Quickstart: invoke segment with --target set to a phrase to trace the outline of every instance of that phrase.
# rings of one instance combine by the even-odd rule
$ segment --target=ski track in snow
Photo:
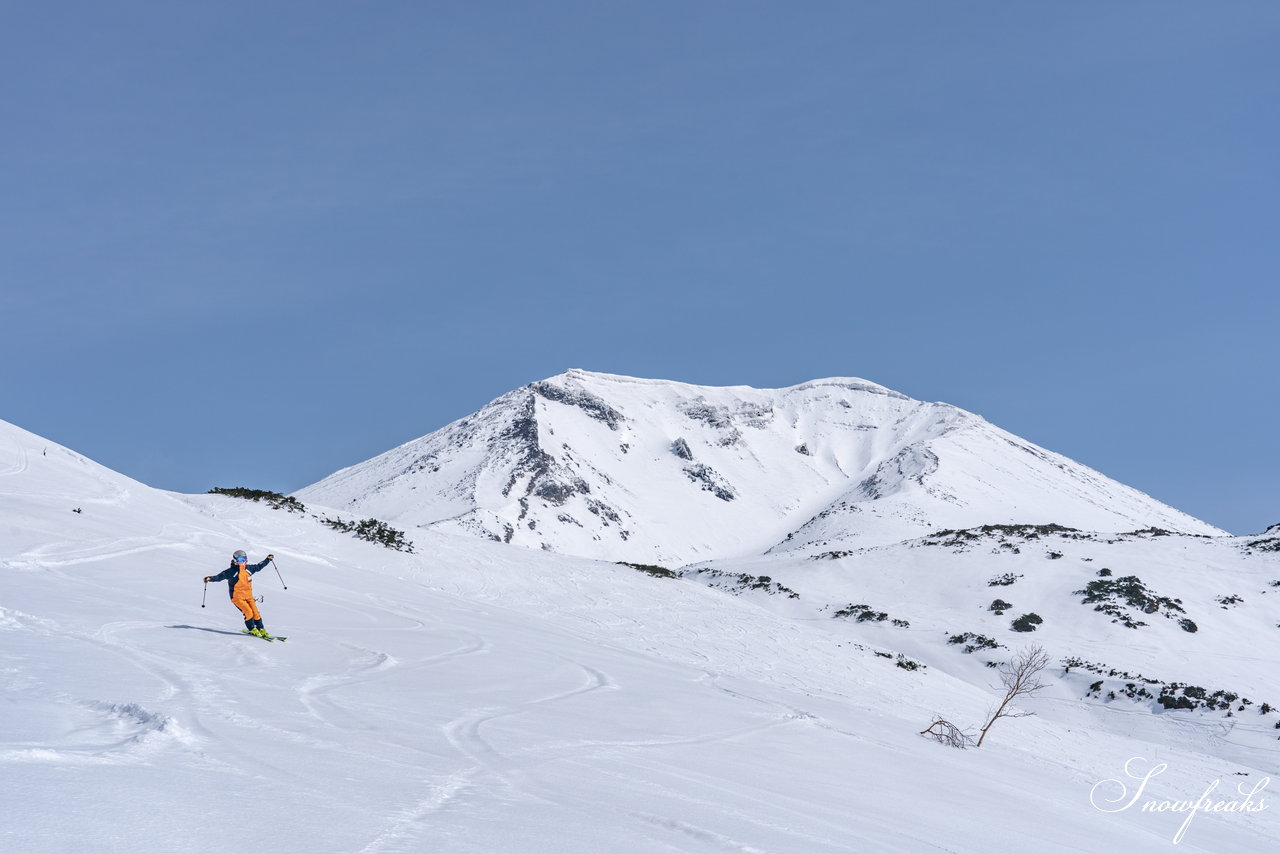
[[[227,747],[237,761],[233,765],[259,773],[269,770],[275,778],[291,780],[300,785],[306,783],[300,776],[285,767],[273,764],[248,750],[237,747],[235,739],[224,739],[222,726],[265,732],[292,742],[310,746],[320,746],[316,739],[268,723],[257,716],[236,711],[232,696],[227,693],[228,683],[203,675],[199,672],[174,666],[165,655],[151,652],[146,645],[122,636],[139,630],[156,628],[153,623],[133,621],[105,625],[98,635],[100,641],[135,667],[159,679],[165,685],[161,698],[167,705],[183,709],[199,742],[220,744],[220,750]],[[270,664],[269,655],[246,645],[233,652],[239,663],[257,667]]]
[[[0,470],[0,476],[20,475],[27,471],[29,464],[27,452],[24,446],[14,441],[13,446],[15,448],[14,461],[9,467]]]
[[[635,752],[729,741],[803,719],[806,715],[770,702],[751,700],[769,706],[771,717],[760,724],[725,729],[710,726],[701,734],[647,739],[552,739],[539,743],[525,743],[513,752],[495,747],[484,732],[500,722],[539,712],[551,706],[569,704],[599,692],[624,690],[618,680],[597,667],[577,661],[563,661],[579,672],[580,680],[574,685],[537,684],[526,698],[503,706],[472,709],[442,726],[451,746],[470,763],[442,780],[432,780],[417,802],[403,809],[380,834],[360,850],[371,854],[404,845],[422,831],[422,824],[429,815],[467,797],[468,792],[484,790],[492,797],[496,787],[510,801],[536,803],[580,814],[583,821],[592,820],[587,806],[566,802],[562,794],[539,779],[538,769],[546,764],[603,758],[616,759]],[[494,645],[482,638],[420,664],[488,651]],[[684,833],[692,827],[671,819],[648,817],[653,825]],[[704,684],[735,698],[743,696],[714,684],[715,675],[707,672]],[[717,840],[715,850],[727,841],[708,831],[701,838],[705,841]],[[384,676],[385,667],[376,676],[353,677],[352,681]]]
[[[298,683],[296,690],[301,701],[315,717],[339,730],[356,729],[372,730],[377,728],[362,718],[360,714],[346,709],[330,696],[376,680],[403,676],[410,672],[461,657],[483,653],[489,645],[481,639],[466,637],[453,649],[418,660],[407,666],[386,653],[344,645],[357,654],[349,668],[342,674],[310,676]]]

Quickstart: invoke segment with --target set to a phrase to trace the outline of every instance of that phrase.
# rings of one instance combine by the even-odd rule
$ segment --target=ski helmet
[[[242,550],[238,550],[233,553],[233,558],[247,557],[246,552]]]

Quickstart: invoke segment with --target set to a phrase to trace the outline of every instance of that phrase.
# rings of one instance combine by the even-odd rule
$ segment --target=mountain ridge
[[[508,392],[472,414],[297,491],[303,501],[381,517],[410,528],[435,528],[583,557],[675,564],[785,550],[823,550],[841,544],[899,541],[931,530],[991,523],[1057,523],[1095,530],[1118,531],[1154,527],[1211,535],[1226,533],[1073,461],[1033,444],[951,404],[923,402],[859,377],[829,377],[778,389],[701,385],[572,370]]]

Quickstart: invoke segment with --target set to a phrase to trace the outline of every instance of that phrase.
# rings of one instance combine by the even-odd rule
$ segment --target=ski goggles
[[[234,562],[239,563],[247,563],[247,558],[248,557],[244,556],[234,558]]]

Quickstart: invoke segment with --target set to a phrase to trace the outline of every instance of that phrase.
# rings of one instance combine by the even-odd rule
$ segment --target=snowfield
[[[1147,533],[1006,529],[955,531],[673,565],[679,578],[434,528],[409,530],[415,552],[401,553],[325,527],[317,517],[352,511],[311,505],[301,514],[221,495],[187,496],[157,491],[0,421],[0,850],[7,852],[512,852],[707,852],[895,852],[1266,851],[1280,835],[1273,777],[1280,754],[1275,668],[1280,636],[1280,538]],[[950,749],[918,734],[938,714],[973,730],[999,701],[995,663],[1034,640],[1051,652],[1046,689],[1018,706],[1034,716],[997,721],[982,749]],[[277,562],[254,578],[267,629],[290,639],[276,644],[245,636],[223,586],[202,584],[238,547]],[[1126,682],[1157,688],[1173,682],[1232,693],[1228,707],[1167,710],[1150,698],[1124,696]],[[1074,590],[1133,575],[1156,606],[1149,613],[1112,590],[1112,612],[1097,611]],[[948,639],[966,631],[1002,645],[968,653]],[[1012,631],[1011,619],[1032,611],[1043,619],[1033,634]],[[1001,615],[988,608],[997,596],[1012,606]]]

